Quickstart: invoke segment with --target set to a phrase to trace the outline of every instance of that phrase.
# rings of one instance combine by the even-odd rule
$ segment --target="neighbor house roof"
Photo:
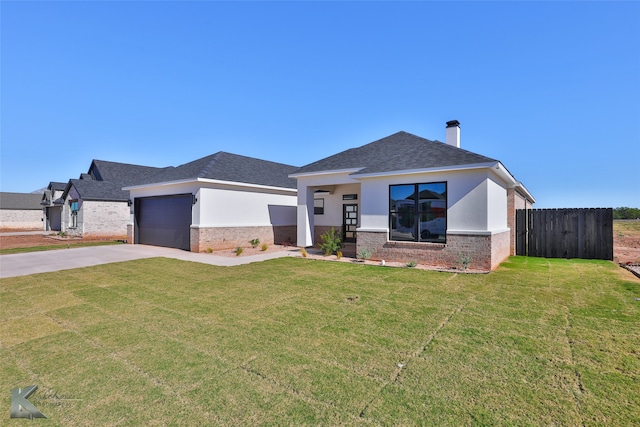
[[[65,182],[50,182],[48,189],[55,191],[64,191],[66,187],[67,183]]]
[[[497,160],[484,156],[437,141],[433,141],[402,131],[360,147],[350,149],[301,167],[292,175],[294,176],[326,171],[354,170],[354,174],[372,174],[398,171],[415,170],[497,162]]]
[[[142,185],[189,180],[206,179],[241,183],[284,188],[296,189],[296,181],[288,176],[298,169],[294,166],[223,152],[219,152],[173,168],[167,168],[161,172],[136,183],[135,185]]]
[[[44,190],[41,194],[41,205],[46,206],[52,203],[58,205],[64,203],[63,199],[59,198],[54,200],[51,199],[55,196],[55,192],[60,191],[64,192],[68,183],[58,182],[50,182],[48,186]]]
[[[42,206],[40,205],[42,194],[38,193],[26,193],[4,192],[0,192],[0,209],[15,210],[42,210]]]
[[[66,185],[64,193],[62,197],[66,198],[72,186],[73,186],[82,200],[111,201],[127,201],[129,198],[129,192],[121,189],[125,186],[137,183],[168,168],[160,168],[144,166],[100,160],[93,160],[88,172],[81,174],[80,179],[71,179]]]

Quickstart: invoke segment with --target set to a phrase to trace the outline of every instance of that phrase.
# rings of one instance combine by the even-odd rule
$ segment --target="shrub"
[[[242,254],[244,250],[243,248],[239,246],[235,250],[236,256],[240,256]]]
[[[457,268],[463,270],[467,270],[472,261],[471,255],[467,254],[459,253],[457,258],[456,265]]]
[[[363,248],[358,252],[357,257],[358,259],[365,260],[370,258],[372,254],[372,252],[370,249],[366,248]]]
[[[261,246],[261,251],[266,251],[268,249],[268,245],[265,243],[264,242]]]
[[[320,236],[322,241],[319,245],[325,256],[335,254],[341,247],[341,238],[334,228],[335,227],[331,227],[331,229]]]
[[[417,264],[416,261],[410,261],[406,263],[406,267],[410,268],[414,268]]]
[[[214,250],[210,247],[209,246],[206,250],[207,253],[212,253],[213,251]]]
[[[302,256],[306,258],[308,255],[308,253],[306,249],[304,248],[302,248],[301,251]]]
[[[336,255],[337,259],[341,259],[343,255],[343,254],[339,249],[336,253]]]
[[[251,239],[250,243],[252,247],[252,248],[256,248],[260,243],[260,240],[257,238],[256,238],[252,240]]]

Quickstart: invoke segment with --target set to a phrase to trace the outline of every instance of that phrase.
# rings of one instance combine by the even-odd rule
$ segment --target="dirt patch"
[[[629,263],[636,264],[640,264],[640,222],[632,221],[614,221],[614,261],[621,264],[625,264]]]
[[[30,247],[40,246],[65,245],[72,243],[89,242],[101,242],[118,240],[118,238],[61,238],[54,235],[50,236],[42,235],[26,235],[4,236],[0,235],[0,249],[6,249]]]

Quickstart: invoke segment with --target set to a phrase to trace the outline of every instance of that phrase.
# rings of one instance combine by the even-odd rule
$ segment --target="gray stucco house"
[[[535,201],[524,185],[517,180],[500,161],[460,148],[459,121],[449,121],[446,128],[446,142],[430,140],[405,132],[399,132],[368,144],[346,150],[302,167],[289,176],[297,180],[298,200],[297,225],[297,242],[299,246],[312,246],[318,243],[320,235],[331,227],[341,230],[345,242],[354,246],[353,252],[371,251],[372,259],[421,263],[443,267],[453,267],[462,258],[471,260],[471,268],[488,271],[496,267],[510,255],[515,254],[515,209],[531,206]]]
[[[219,152],[173,168],[167,168],[159,173],[127,187],[133,206],[128,235],[128,242],[179,248],[196,252],[212,249],[234,248],[247,245],[250,240],[257,239],[268,244],[285,242],[296,243],[296,181],[288,176],[298,168],[294,166],[223,152]]]

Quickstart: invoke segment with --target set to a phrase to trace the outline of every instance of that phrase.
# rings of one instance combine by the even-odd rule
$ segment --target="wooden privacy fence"
[[[544,209],[516,210],[516,254],[540,257],[555,258],[573,258],[613,260],[613,208],[594,208],[592,209]]]

